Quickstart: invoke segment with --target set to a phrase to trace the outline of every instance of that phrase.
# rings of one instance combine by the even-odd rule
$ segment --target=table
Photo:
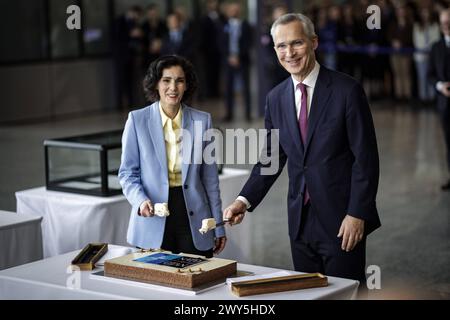
[[[19,215],[13,212],[3,211],[0,210],[0,270],[16,266],[41,259],[43,258],[41,223],[42,217],[38,217],[29,215]]]
[[[108,197],[99,197],[63,192],[49,191],[44,187],[40,187],[16,192],[17,206],[17,213],[43,217],[42,226],[43,245],[44,257],[49,257],[83,248],[87,243],[96,242],[114,243],[121,245],[127,245],[126,237],[131,206],[123,195]],[[223,174],[219,176],[221,193],[224,207],[234,200],[248,177],[250,171],[240,169],[224,168]],[[234,253],[229,249],[225,254],[231,258]],[[235,245],[230,247],[240,247]],[[234,258],[236,260],[239,255]]]
[[[0,271],[0,299],[139,299],[162,300],[284,300],[335,299],[355,299],[359,282],[342,278],[328,277],[329,286],[325,287],[243,297],[240,298],[232,294],[230,290],[226,285],[220,286],[197,295],[187,295],[164,291],[164,289],[158,290],[90,279],[90,271],[79,271],[75,273],[71,273],[69,265],[71,260],[78,254],[79,250],[6,270]],[[238,270],[249,271],[259,274],[273,273],[282,270],[258,266],[238,263]],[[109,246],[114,249],[117,246]]]

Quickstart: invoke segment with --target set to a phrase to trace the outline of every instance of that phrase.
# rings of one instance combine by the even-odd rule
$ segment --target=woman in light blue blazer
[[[140,248],[151,249],[161,248],[176,253],[180,252],[198,254],[209,257],[222,251],[226,242],[225,230],[223,226],[203,234],[199,232],[204,218],[215,218],[217,223],[222,222],[222,208],[217,167],[214,161],[206,161],[203,156],[203,152],[210,142],[203,139],[204,133],[212,127],[210,114],[193,109],[185,104],[193,95],[197,86],[197,80],[191,63],[181,57],[172,55],[162,57],[151,63],[144,80],[144,91],[148,100],[155,102],[147,107],[129,113],[122,139],[122,156],[119,177],[123,192],[132,206],[127,237],[129,243]],[[154,203],[168,203],[169,213],[167,217],[155,215]]]

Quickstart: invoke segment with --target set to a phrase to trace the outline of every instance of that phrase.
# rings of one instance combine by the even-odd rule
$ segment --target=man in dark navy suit
[[[182,21],[179,14],[175,13],[168,15],[167,20],[168,33],[165,36],[162,41],[161,55],[178,55],[184,57],[190,61],[194,61],[195,56],[196,44],[192,36],[192,33],[189,25],[182,26]]]
[[[379,178],[379,163],[376,137],[370,109],[364,92],[360,84],[347,75],[327,69],[316,62],[314,51],[319,44],[311,20],[302,14],[287,14],[274,21],[271,32],[279,63],[292,75],[268,93],[266,101],[265,126],[268,130],[279,129],[278,146],[272,146],[269,132],[266,142],[267,154],[273,162],[276,156],[280,166],[275,174],[265,174],[264,170],[272,165],[258,162],[235,202],[224,210],[224,218],[230,219],[231,224],[241,223],[246,211],[254,211],[278,177],[287,161],[289,174],[288,213],[289,233],[295,270],[305,272],[319,272],[329,275],[359,280],[365,288],[365,244],[366,236],[381,225],[375,204]]]
[[[447,166],[450,173],[450,9],[445,9],[440,14],[440,25],[443,36],[441,40],[435,43],[432,48],[430,54],[430,61],[428,73],[430,83],[435,87],[438,93],[437,96],[437,109],[440,116],[444,134],[447,154]],[[445,191],[450,191],[450,178],[441,188]]]

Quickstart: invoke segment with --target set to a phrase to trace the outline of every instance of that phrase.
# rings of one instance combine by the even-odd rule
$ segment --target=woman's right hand
[[[154,209],[153,205],[150,200],[146,200],[141,204],[139,208],[140,210],[140,215],[144,217],[153,217],[154,215]]]

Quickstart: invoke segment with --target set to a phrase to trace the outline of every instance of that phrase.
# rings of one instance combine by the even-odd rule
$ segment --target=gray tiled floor
[[[377,202],[383,226],[369,238],[367,264],[381,267],[382,289],[369,292],[371,298],[450,298],[450,193],[440,192],[439,185],[448,177],[444,161],[444,148],[439,123],[434,112],[427,110],[415,112],[403,107],[385,103],[372,105],[379,146],[381,166],[381,177]],[[0,146],[2,153],[0,160],[1,177],[0,190],[0,210],[15,210],[14,191],[44,185],[44,159],[42,143],[45,138],[68,136],[122,128],[127,114],[118,112],[116,113],[98,114],[42,123],[10,126],[0,126]],[[286,169],[264,201],[265,210],[248,215],[243,223],[251,223],[254,231],[241,241],[250,241],[252,249],[252,263],[292,269],[287,232],[286,202],[287,184]],[[214,102],[198,104],[212,113],[215,119],[220,119],[222,104]],[[228,125],[216,123],[222,127],[262,127],[262,119],[249,124],[236,122]]]

